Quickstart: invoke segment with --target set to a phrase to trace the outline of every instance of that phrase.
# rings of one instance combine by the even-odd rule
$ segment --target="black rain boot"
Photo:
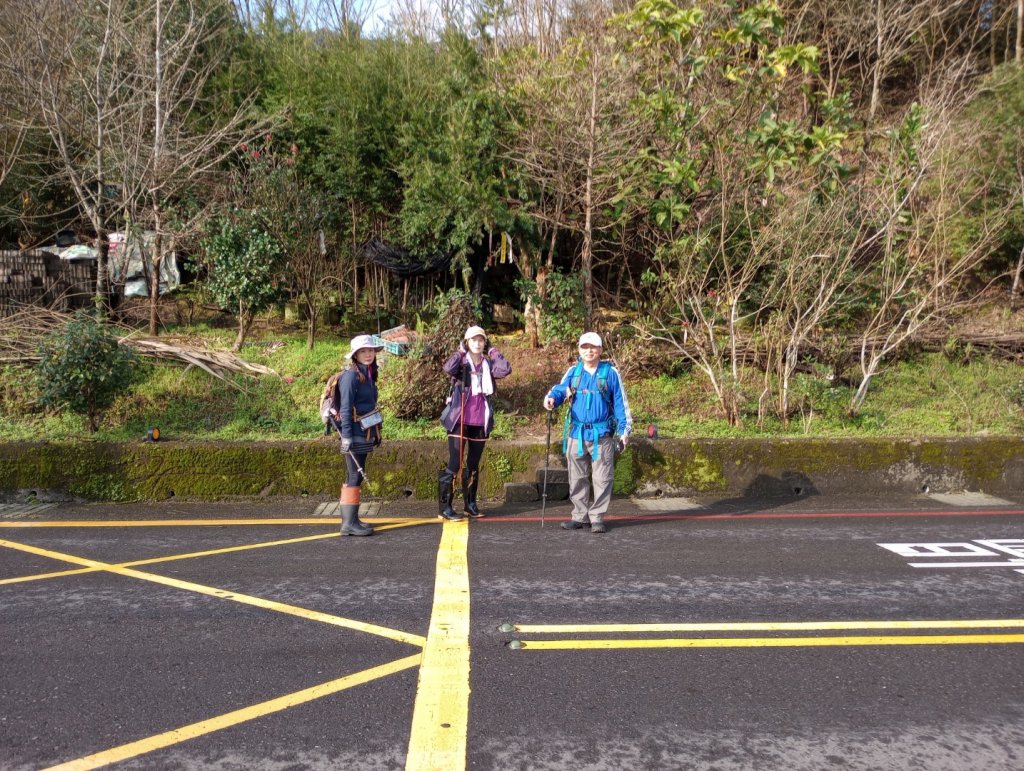
[[[356,486],[343,486],[341,496],[341,512],[342,522],[340,531],[341,535],[368,536],[373,534],[373,529],[359,521],[358,515],[360,496],[360,488]]]
[[[479,509],[476,502],[478,483],[478,475],[476,471],[468,474],[464,471],[462,477],[464,505],[465,513],[472,518],[480,518],[486,516]]]
[[[438,495],[439,509],[438,517],[444,519],[451,521],[459,521],[463,517],[452,509],[452,504],[454,493],[454,480],[455,474],[445,468],[439,473],[438,482],[439,491]]]
[[[374,530],[360,522],[357,517],[359,504],[343,504],[341,507],[342,518],[341,535],[364,536],[368,536],[373,534]]]

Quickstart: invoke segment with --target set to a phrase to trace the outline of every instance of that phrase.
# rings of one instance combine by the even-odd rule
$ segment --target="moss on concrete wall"
[[[998,494],[1024,490],[1024,443],[1015,438],[947,440],[682,440],[634,441],[620,457],[616,467],[614,493],[741,494],[877,490],[972,489]],[[86,499],[112,501],[159,500],[175,497],[200,500],[279,495],[336,495],[345,472],[336,442],[321,439],[306,442],[105,444],[97,442],[0,443],[0,493],[10,496],[29,491],[50,491]],[[448,454],[441,442],[411,441],[385,444],[368,459],[366,493],[372,497],[431,499],[436,495],[436,477]],[[544,445],[490,441],[485,452],[481,480],[481,496],[499,498],[504,482],[533,482],[544,461]]]

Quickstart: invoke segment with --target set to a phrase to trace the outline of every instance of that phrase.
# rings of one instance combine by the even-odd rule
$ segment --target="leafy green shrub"
[[[279,297],[278,279],[283,267],[285,255],[280,245],[258,222],[222,219],[204,239],[202,244],[206,255],[208,274],[205,286],[221,307],[236,313],[239,320],[238,336],[232,350],[240,350],[255,315],[269,308]]]
[[[96,319],[82,312],[71,319],[62,330],[46,337],[42,345],[40,362],[34,367],[42,405],[52,408],[63,408],[87,417],[90,430],[94,432],[99,428],[99,418],[103,411],[110,406],[118,395],[129,390],[141,372],[138,360],[133,352],[120,344],[115,334]]]
[[[541,308],[541,338],[545,344],[556,341],[570,343],[576,340],[584,324],[585,312],[583,297],[583,281],[580,275],[552,272],[546,278],[544,285],[544,295],[540,296],[536,282],[525,279],[516,280],[516,287],[523,301],[531,300]]]
[[[442,325],[451,326],[454,322],[452,341],[461,340],[461,334],[465,328],[460,329],[456,328],[465,321],[468,327],[482,317],[482,307],[479,297],[458,288],[452,288],[445,292],[437,295],[425,305],[420,320],[424,325],[425,332],[436,332]]]

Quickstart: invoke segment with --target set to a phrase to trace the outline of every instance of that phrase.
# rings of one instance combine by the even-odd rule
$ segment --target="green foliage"
[[[1024,385],[1018,365],[974,356],[968,363],[950,362],[943,353],[930,353],[894,363],[878,376],[864,413],[852,419],[846,409],[854,386],[829,376],[830,365],[793,377],[793,414],[787,429],[774,417],[757,426],[755,397],[743,402],[744,426],[733,426],[719,416],[704,375],[695,370],[666,374],[659,364],[640,366],[625,377],[637,432],[643,432],[649,422],[656,425],[661,437],[852,436],[950,436],[966,434],[1016,435],[1024,428]],[[323,337],[313,351],[306,350],[304,336],[270,338],[274,345],[251,343],[241,349],[244,358],[273,368],[282,377],[238,378],[233,386],[195,369],[183,372],[180,366],[167,364],[132,368],[142,379],[114,399],[94,437],[107,441],[138,442],[152,425],[159,425],[164,439],[244,441],[316,439],[323,431],[315,406],[325,380],[344,364],[348,341]],[[380,384],[386,439],[442,439],[437,420],[446,387],[439,363],[423,363],[424,370],[413,369],[414,358],[383,356]],[[36,379],[27,377],[24,368],[0,367],[0,441],[78,439],[88,428],[86,417],[71,412],[38,414],[30,402],[35,398]],[[514,439],[543,432],[543,414],[539,398],[520,402],[516,413],[498,409],[493,437]],[[433,393],[422,416],[398,418],[395,405],[405,387],[418,396]],[[524,353],[506,343],[501,346],[516,368]],[[192,336],[220,338],[221,332],[192,329]],[[446,343],[437,354],[439,359],[451,352]],[[620,367],[630,364],[623,348]],[[520,381],[519,388],[529,389],[532,383]],[[499,384],[499,399],[507,391]]]
[[[456,313],[460,320],[475,320],[481,318],[483,314],[481,301],[479,297],[456,287],[437,295],[425,305],[420,320],[425,323],[423,331],[430,333],[436,332],[442,326],[446,324],[452,327],[452,334],[458,334],[457,324],[452,324],[450,318],[453,313],[453,309],[458,309]],[[453,338],[449,341],[453,346],[458,345],[458,338]]]
[[[415,95],[415,106],[400,133],[404,157],[399,169],[405,185],[399,223],[402,242],[417,255],[446,253],[455,255],[454,269],[466,268],[465,258],[473,246],[481,243],[484,233],[511,229],[515,219],[506,205],[499,145],[503,107],[487,73],[485,63],[472,40],[450,30],[443,36],[438,57],[433,61],[435,84],[420,83],[425,91]]]
[[[960,122],[965,136],[960,142],[961,148],[953,148],[954,159],[966,185],[988,187],[990,194],[983,205],[973,207],[969,217],[960,223],[964,241],[969,243],[979,231],[994,227],[999,230],[1000,239],[988,272],[994,276],[1015,266],[1024,245],[1024,122],[1024,67],[1011,63],[998,68],[984,81],[977,97],[968,108]],[[1011,200],[1015,203],[1005,212],[999,211],[1001,205]]]
[[[117,336],[99,321],[84,313],[79,313],[60,331],[49,335],[44,341],[35,370],[40,404],[53,409],[65,408],[77,414],[86,416],[91,432],[97,430],[102,412],[111,406],[117,396],[127,391],[140,374],[136,356],[128,349],[119,344]]]
[[[541,312],[541,338],[544,343],[555,342],[571,343],[577,338],[584,324],[585,312],[583,297],[583,281],[581,275],[552,272],[545,279],[543,296],[539,291],[536,283],[527,279],[520,279],[515,282],[516,288],[524,302],[530,300],[539,305]]]
[[[248,215],[239,212],[237,219],[223,218],[216,223],[202,243],[208,271],[206,286],[221,308],[252,314],[263,311],[270,307],[280,296],[277,280],[280,274],[284,254],[280,245],[258,222]]]
[[[1010,384],[1007,390],[1008,395],[1013,405],[1020,410],[1024,410],[1024,379],[1020,379]]]

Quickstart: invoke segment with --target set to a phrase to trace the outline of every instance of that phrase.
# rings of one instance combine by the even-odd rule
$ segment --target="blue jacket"
[[[335,401],[338,406],[338,417],[336,423],[343,438],[358,441],[366,439],[363,431],[354,423],[353,408],[357,416],[363,416],[377,408],[378,390],[376,384],[376,365],[372,366],[369,371],[363,365],[356,363],[363,382],[361,383],[356,370],[351,368],[342,372],[337,383]]]
[[[599,362],[597,371],[589,374],[579,361],[568,369],[560,383],[552,388],[547,395],[553,399],[556,408],[568,399],[579,367],[579,380],[569,416],[569,434],[585,440],[597,439],[614,432],[618,435],[628,435],[632,430],[632,416],[618,370],[609,362]],[[600,384],[603,369],[606,389],[603,393]]]

